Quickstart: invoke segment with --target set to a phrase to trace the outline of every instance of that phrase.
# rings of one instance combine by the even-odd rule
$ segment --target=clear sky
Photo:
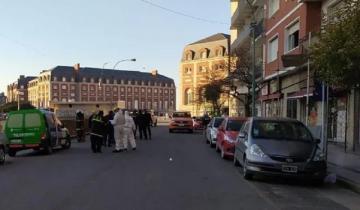
[[[183,49],[185,45],[216,33],[229,33],[230,21],[230,1],[218,0],[148,0],[154,3],[189,15],[229,24],[218,24],[199,21],[165,11],[145,3],[140,0],[0,0],[0,92],[6,91],[6,85],[16,80],[19,75],[36,76],[41,70],[48,69],[58,65],[64,65],[71,66],[78,62],[84,67],[102,67],[105,62],[110,62],[107,67],[111,68],[119,60],[136,57],[137,62],[131,62],[121,63],[117,68],[145,71],[149,71],[153,68],[157,68],[160,73],[175,79],[178,86],[178,67]]]

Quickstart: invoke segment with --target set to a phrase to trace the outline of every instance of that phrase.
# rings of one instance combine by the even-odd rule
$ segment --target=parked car
[[[221,158],[233,157],[235,149],[235,145],[236,139],[243,125],[246,121],[246,118],[236,117],[227,117],[229,118],[225,118],[221,125],[219,126],[217,135],[216,144],[216,151],[221,153]]]
[[[193,127],[193,120],[192,120],[190,112],[174,112],[172,115],[171,120],[169,123],[169,132],[171,133],[176,130],[177,131],[187,131],[191,133],[193,133],[194,128]]]
[[[210,122],[206,128],[205,133],[205,134],[206,143],[209,143],[212,148],[216,143],[217,135],[218,131],[218,127],[220,126],[224,119],[225,118],[219,117],[214,117]]]
[[[0,165],[3,165],[5,163],[6,157],[6,145],[5,138],[1,138],[2,136],[0,138]]]
[[[251,179],[255,174],[276,175],[284,175],[310,178],[317,182],[321,183],[326,175],[327,165],[323,154],[318,147],[320,140],[315,139],[304,124],[296,120],[281,118],[251,118],[246,123],[239,134],[235,147],[234,164],[236,165],[240,163],[243,167],[243,175],[245,179]]]
[[[5,124],[5,134],[7,138],[9,146],[8,152],[9,156],[15,156],[18,151],[28,149],[32,149],[36,150],[43,149],[47,154],[51,154],[53,152],[53,148],[60,146],[65,149],[69,149],[71,146],[71,141],[69,133],[67,129],[63,125],[57,118],[54,113],[46,110],[28,109],[30,110],[23,110],[11,112],[9,114]]]

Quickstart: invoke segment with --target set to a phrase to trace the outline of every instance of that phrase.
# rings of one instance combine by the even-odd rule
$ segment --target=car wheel
[[[253,178],[253,174],[249,173],[248,169],[247,171],[247,166],[248,162],[245,156],[244,160],[243,169],[243,177],[247,180],[251,180]]]
[[[70,149],[71,145],[71,141],[70,137],[67,137],[66,142],[63,146],[62,144],[62,148],[65,149]]]
[[[205,143],[207,144],[211,143],[210,142],[205,134]]]
[[[5,162],[5,150],[2,146],[0,149],[0,165],[3,165]]]
[[[173,130],[171,129],[169,129],[169,133],[173,133]]]
[[[8,151],[8,155],[11,157],[15,157],[17,152],[17,151],[11,149]]]
[[[195,130],[191,129],[190,128],[189,133],[193,133],[194,131]]]
[[[49,139],[46,143],[45,148],[44,146],[44,150],[45,154],[48,154],[49,155],[53,153],[53,149],[50,143],[50,141]]]

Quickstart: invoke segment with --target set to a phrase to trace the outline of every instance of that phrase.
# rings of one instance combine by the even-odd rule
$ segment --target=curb
[[[336,183],[342,186],[355,192],[355,193],[359,193],[360,195],[360,185],[344,177],[340,176],[337,173],[337,178]]]

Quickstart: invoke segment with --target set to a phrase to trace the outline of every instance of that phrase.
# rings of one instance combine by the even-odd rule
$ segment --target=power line
[[[213,20],[211,20],[186,14],[182,12],[171,9],[160,5],[149,1],[147,0],[140,0],[140,1],[149,5],[163,10],[177,15],[185,17],[199,21],[215,24],[229,25],[229,24],[224,22]]]

